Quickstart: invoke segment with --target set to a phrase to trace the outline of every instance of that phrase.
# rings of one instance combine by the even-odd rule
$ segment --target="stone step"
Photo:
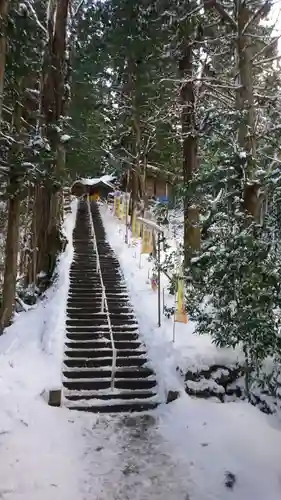
[[[69,290],[69,295],[72,296],[77,296],[81,295],[85,296],[101,296],[102,292],[102,287],[100,282],[99,284],[98,284],[94,286],[85,288],[81,283],[79,287],[77,287],[71,286]],[[123,287],[119,287],[113,290],[111,290],[107,287],[105,286],[106,295],[108,300],[116,298],[126,298],[128,302],[129,300],[127,289]]]
[[[89,214],[88,205],[85,199],[79,201],[77,215],[76,226],[73,232],[74,257],[69,274],[70,284],[67,305],[66,335],[63,374],[63,394],[68,408],[77,410],[101,413],[134,412],[150,411],[158,405],[156,389],[157,385],[152,369],[147,366],[146,352],[139,338],[138,326],[118,260],[106,239],[105,232],[97,203],[91,201],[91,214]],[[116,369],[114,390],[111,389],[112,351],[110,324],[116,350]],[[105,287],[107,309],[101,314],[102,294],[101,278]],[[97,248],[97,255],[93,243],[91,218],[94,225]],[[97,261],[100,266],[100,272],[97,272]]]
[[[85,400],[98,399],[106,401],[120,399],[124,400],[145,399],[153,399],[157,398],[157,393],[151,390],[134,390],[132,391],[126,391],[111,392],[104,394],[98,392],[84,391],[78,391],[68,392],[68,391],[64,393],[64,397],[68,400],[73,401],[78,401],[82,399]]]
[[[97,259],[97,255],[94,248],[93,244],[91,242],[88,244],[80,245],[74,244],[74,251],[73,260],[71,264],[72,265],[79,261],[82,265],[86,267],[90,263],[87,261],[83,261],[84,254],[88,252],[90,254],[89,258],[94,261]],[[114,255],[114,253],[110,252],[105,252],[103,255],[99,254],[98,256],[99,260],[105,262],[103,263],[107,263],[109,262],[113,264],[120,270],[120,265],[118,260]]]
[[[100,284],[102,279],[104,283],[111,284],[111,283],[116,284],[116,283],[121,284],[124,288],[125,284],[125,283],[123,278],[119,276],[117,277],[113,276],[113,272],[107,275],[101,271],[101,275],[98,273],[96,273],[96,268],[93,270],[81,273],[80,274],[76,273],[70,273],[70,283],[71,285],[77,283],[82,284],[87,282],[91,284],[92,283],[96,283]]]
[[[88,273],[80,276],[74,275],[76,276],[72,276],[72,273],[70,273],[70,284],[75,283],[79,284],[83,284],[87,283],[89,284],[96,283],[100,284],[100,282],[101,282],[99,273],[95,273],[93,270],[91,273]],[[118,284],[125,286],[124,281],[121,277],[116,277],[112,276],[104,277],[102,273],[102,277],[104,284],[114,284],[112,285]]]
[[[84,331],[84,328],[96,327],[96,331],[98,331],[100,326],[101,330],[102,329],[104,328],[108,330],[109,327],[108,320],[107,316],[103,317],[105,316],[101,314],[99,315],[101,316],[99,320],[95,322],[94,320],[88,319],[82,320],[81,318],[79,319],[68,318],[66,321],[66,329],[69,331],[70,328],[76,328],[81,330],[79,331]]]
[[[99,324],[99,320],[107,320],[106,312],[101,312],[100,308],[97,308],[97,311],[91,311],[75,310],[67,307],[67,317],[72,319],[81,320],[93,320],[93,324]],[[126,323],[127,320],[133,320],[136,324],[136,320],[132,311],[124,312],[122,308],[120,308],[119,311],[111,312],[110,315],[111,320],[114,319],[120,319],[120,323]],[[103,310],[106,311],[106,309]]]
[[[109,348],[111,345],[111,340],[104,340],[100,340],[90,341],[84,341],[66,342],[66,348],[74,350],[97,350]],[[139,340],[121,341],[114,339],[114,344],[116,349],[136,349],[142,345],[142,344]]]
[[[85,261],[85,257],[83,256],[84,257],[76,261],[72,264],[70,268],[70,272],[75,273],[82,273],[86,271],[96,271],[97,269],[97,263],[96,259],[92,259],[91,257],[87,257],[87,260]],[[122,274],[120,270],[120,267],[116,266],[115,268],[114,264],[108,261],[105,264],[100,258],[99,262],[100,264],[100,268],[104,270],[105,274],[109,275],[118,276],[122,276]],[[87,265],[85,265],[85,262],[87,262]]]
[[[89,230],[86,229],[88,228],[84,226],[82,229],[85,231],[83,232],[73,232],[73,243],[75,243],[76,247],[80,244],[83,244],[88,245],[93,243],[90,241],[91,237]]]
[[[72,276],[72,273],[70,273],[70,286],[72,283],[76,283],[80,284],[87,283],[89,284],[96,283],[100,284],[101,280],[100,279],[100,274],[98,273],[93,269],[93,270],[86,273],[84,273],[78,276],[79,275]]]
[[[109,259],[109,258],[113,259],[114,258],[114,254],[112,250],[107,246],[103,245],[98,241],[97,243],[97,247],[98,253],[100,258],[106,260],[104,259]]]
[[[93,266],[92,265],[96,263],[97,257],[96,253],[94,251],[93,246],[92,244],[86,245],[83,248],[78,251],[77,246],[74,242],[74,250],[73,259],[71,264],[70,269],[75,269],[78,265],[82,267],[79,269],[81,269],[89,267],[89,268]],[[84,259],[87,258],[87,260]]]
[[[82,320],[84,323],[84,320],[93,320],[93,325],[99,324],[100,321],[107,321],[107,314],[105,308],[103,313],[100,309],[99,307],[96,312],[94,311],[80,311],[67,308],[67,317],[70,319],[74,318],[74,319],[78,320]],[[97,317],[97,322],[96,320]]]
[[[69,275],[71,280],[75,279],[79,279],[79,281],[84,278],[97,279],[98,276],[99,278],[99,274],[96,268],[96,266],[94,263],[92,268],[81,272],[82,271],[70,270],[70,271]]]
[[[97,413],[105,413],[109,414],[114,413],[126,413],[141,412],[150,411],[158,407],[158,403],[149,403],[144,401],[142,402],[135,402],[130,403],[122,402],[116,404],[106,405],[84,405],[86,406],[81,405],[73,406],[69,403],[68,408],[73,410],[86,412]]]
[[[63,385],[66,389],[73,390],[98,390],[111,389],[111,378],[106,379],[94,379],[66,380],[63,381]],[[156,379],[142,378],[140,379],[116,379],[113,386],[117,389],[129,390],[127,389],[135,390],[150,389],[156,386]]]
[[[87,250],[91,248],[92,250],[92,254],[95,258],[96,254],[96,249],[94,243],[91,238],[92,237],[89,237],[89,241],[74,241],[75,246],[74,250],[77,255],[80,255]],[[117,264],[118,260],[115,256],[113,251],[110,247],[103,245],[99,242],[97,237],[97,243],[98,257],[105,260],[109,258],[113,260],[114,260]]]
[[[127,288],[123,278],[119,276],[113,276],[113,272],[106,276],[101,269],[101,274],[97,273],[95,269],[80,274],[76,274],[70,273],[69,280],[70,278],[70,286],[74,286],[77,282],[80,286],[85,283],[90,284],[94,283],[101,284],[101,278],[103,282],[108,285],[112,284],[113,288],[117,283],[118,287],[119,285],[123,288]]]
[[[75,273],[81,273],[92,272],[96,267],[96,259],[89,257],[86,262],[81,258],[76,257],[76,259],[74,255],[74,259],[70,267],[70,272]]]
[[[108,323],[103,324],[105,325],[100,325],[80,326],[80,325],[69,327],[67,328],[66,332],[73,333],[99,333],[106,334],[110,332],[110,329]],[[134,326],[130,325],[113,325],[115,326],[111,326],[111,330],[114,334],[126,332],[127,333],[132,333],[139,334],[139,332],[138,325]]]
[[[104,324],[108,322],[107,315],[99,314],[92,318],[86,319],[75,319],[71,318],[66,320],[66,327],[73,327],[77,326],[79,327],[96,326]],[[128,316],[123,318],[119,315],[115,314],[110,316],[110,321],[113,326],[117,325],[124,326],[137,326],[136,319],[132,316],[133,317]]]
[[[133,309],[130,305],[126,307],[124,307],[116,302],[115,304],[113,303],[108,303],[107,301],[108,308],[110,315],[123,314],[134,314],[134,310]]]
[[[78,262],[75,266],[71,267],[70,272],[73,276],[82,275],[82,276],[87,273],[92,273],[97,271],[97,266],[96,262],[89,262],[87,266],[83,267],[82,263]],[[100,263],[100,268],[102,271],[103,276],[108,277],[116,276],[120,277],[122,276],[119,272],[117,268],[114,267],[111,263],[106,266],[102,263]]]
[[[125,325],[111,326],[111,329],[108,323],[104,323],[103,325],[88,326],[84,326],[80,327],[79,326],[69,327],[66,329],[66,333],[81,334],[92,334],[96,335],[100,334],[105,335],[109,335],[110,331],[115,335],[122,334],[128,334],[135,335],[139,336],[139,330],[137,325],[130,328],[130,325]]]
[[[97,275],[96,277],[89,277],[70,278],[70,289],[75,291],[79,285],[79,289],[91,288],[102,290],[102,282],[106,290],[110,291],[111,288],[113,292],[121,290],[128,292],[126,286],[122,280],[111,279],[109,280],[103,278],[105,277]]]
[[[65,349],[65,356],[73,359],[74,358],[94,359],[112,357],[112,350],[109,346],[104,349],[84,349],[86,348],[78,349]],[[146,352],[140,349],[136,349],[130,345],[130,348],[126,349],[117,349],[117,357],[124,357],[131,358],[137,355],[141,356],[145,356]]]
[[[96,257],[96,253],[93,242],[89,241],[88,243],[84,242],[82,243],[78,243],[80,242],[75,243],[74,254],[80,257],[88,251],[88,253],[91,249],[91,255],[94,259]],[[113,261],[117,264],[119,264],[118,259],[114,256],[114,252],[108,247],[103,247],[98,243],[97,247],[98,251],[98,256],[99,260],[103,260],[104,261],[109,260],[109,259]]]
[[[100,289],[84,290],[82,289],[74,290],[70,288],[69,291],[68,300],[71,299],[75,298],[78,299],[93,298],[101,298],[102,296],[102,289],[100,286]]]
[[[102,284],[100,276],[96,277],[98,278],[93,279],[85,278],[75,279],[71,278],[70,281],[69,291],[74,292],[72,291],[83,290],[88,290],[97,292],[97,290],[100,294],[102,291]]]
[[[90,291],[85,292],[77,290],[78,291],[69,290],[69,293],[68,300],[74,298],[83,300],[86,298],[100,297],[102,296],[102,292],[101,290],[97,292],[93,291],[88,292]],[[129,302],[129,298],[127,293],[122,291],[122,292],[111,293],[107,292],[106,295],[107,302],[117,302],[115,301],[121,302],[121,301],[125,302]]]
[[[79,379],[92,379],[92,380],[105,378],[110,379],[112,373],[111,368],[105,367],[100,367],[96,368],[82,368],[78,369],[76,368],[63,370],[63,376],[68,379],[74,380]],[[116,369],[115,376],[115,380],[124,379],[145,379],[153,375],[153,371],[150,369],[145,367],[135,368],[128,368],[130,367],[120,368],[120,367]]]
[[[75,311],[79,314],[83,312],[87,313],[89,312],[96,313],[100,313],[101,309],[102,300],[94,300],[96,301],[83,302],[76,304],[78,305],[73,305],[67,302],[67,312]],[[108,305],[109,312],[112,314],[116,314],[120,312],[127,314],[133,314],[134,312],[132,307],[127,305],[119,304],[116,300],[116,304],[112,303]]]
[[[87,310],[89,310],[93,307],[101,307],[101,297],[95,296],[96,297],[87,296],[81,297],[69,296],[67,300],[67,307],[73,308],[77,308],[79,309],[83,307]],[[107,303],[110,311],[114,312],[116,307],[124,307],[128,306],[128,300],[124,297],[118,298],[118,300],[113,298],[109,300],[107,296]],[[131,304],[130,307],[131,309]]]
[[[77,312],[77,314],[88,314],[92,313],[93,314],[97,314],[101,313],[102,301],[102,300],[97,299],[95,300],[85,301],[83,305],[80,304],[80,307],[74,306],[67,303],[67,313],[72,313]]]
[[[100,300],[98,303],[92,301],[85,305],[85,310],[80,312],[76,314],[75,310],[76,308],[71,307],[67,306],[67,310],[66,308],[68,318],[72,318],[76,316],[79,316],[81,320],[86,315],[90,315],[90,314],[94,315],[103,313],[102,312],[102,305]],[[103,311],[107,312],[107,309],[105,303],[104,306]]]
[[[84,290],[89,291],[98,291],[100,294],[102,291],[102,281],[106,291],[115,293],[122,290],[126,292],[128,291],[125,285],[116,281],[117,280],[110,282],[105,279],[99,277],[95,279],[91,279],[87,278],[83,279],[81,278],[78,282],[78,279],[70,279],[70,291]]]
[[[91,358],[93,359],[78,358],[64,359],[64,365],[71,368],[76,368],[82,367],[89,368],[105,366],[112,367],[112,357],[106,357],[104,358]],[[130,357],[118,357],[117,355],[116,362],[116,366],[128,366],[133,367],[146,365],[147,361],[145,357],[134,356]]]
[[[109,332],[103,333],[98,333],[94,332],[86,333],[84,332],[80,333],[74,333],[66,332],[66,335],[67,339],[74,341],[93,340],[104,337],[110,340],[110,334]],[[131,332],[117,332],[119,333],[114,332],[113,337],[114,337],[114,341],[126,341],[135,340],[138,338],[138,334],[136,331],[135,333]]]
[[[73,277],[81,275],[82,276],[88,274],[86,273],[91,273],[96,272],[96,263],[94,260],[94,262],[90,262],[87,266],[83,266],[83,264],[82,263],[78,263],[71,267],[70,269],[70,273]],[[101,264],[102,273],[104,277],[110,277],[114,274],[115,276],[115,272],[118,277],[123,276],[118,273],[118,267],[115,268],[111,263],[108,267],[108,268],[102,265]]]
[[[76,323],[82,322],[83,324],[91,326],[91,325],[96,326],[105,321],[107,321],[108,316],[107,315],[107,309],[105,308],[103,313],[99,308],[97,312],[85,311],[85,313],[80,312],[80,313],[75,314],[76,319]],[[131,312],[127,313],[123,313],[121,307],[119,312],[110,312],[110,317],[112,325],[127,325],[137,324],[134,314]],[[73,314],[73,309],[69,310],[68,318],[74,321]],[[94,302],[93,305],[94,308]]]
[[[98,290],[101,294],[101,290],[102,292],[100,281],[99,282],[88,284],[87,283],[79,284],[76,282],[70,283],[70,292],[75,293],[75,292],[82,293],[80,292],[86,293],[97,292]],[[108,284],[104,283],[106,293],[108,292],[112,294],[115,294],[123,291],[124,293],[128,292],[125,285],[113,284],[106,285]]]
[[[94,248],[92,242],[87,242],[89,243],[79,244],[75,244],[74,255],[74,263],[78,258],[80,259],[84,257],[86,256],[84,255],[89,255],[90,259],[95,259],[96,257],[95,258]]]

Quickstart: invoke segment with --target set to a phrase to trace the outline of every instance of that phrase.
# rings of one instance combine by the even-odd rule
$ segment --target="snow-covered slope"
[[[181,371],[203,369],[215,364],[231,366],[241,359],[241,352],[216,348],[208,335],[202,336],[194,335],[194,326],[191,321],[187,324],[177,324],[175,341],[173,344],[173,320],[162,317],[162,326],[157,328],[157,293],[151,290],[150,278],[152,273],[152,263],[147,256],[139,254],[140,246],[124,245],[125,227],[112,216],[109,210],[104,207],[103,216],[105,225],[110,243],[119,257],[126,281],[140,326],[140,331],[145,341],[152,364],[156,369],[163,394],[169,389],[175,389],[181,392],[181,398],[169,405],[164,406],[159,410],[160,416],[159,423],[161,433],[173,448],[175,456],[183,458],[188,462],[187,473],[190,481],[189,496],[190,500],[226,500],[231,493],[232,500],[277,500],[281,494],[281,424],[276,417],[270,417],[263,414],[256,408],[245,402],[222,404],[216,400],[194,400],[184,392],[182,379],[175,367],[180,367]],[[226,486],[228,471],[235,476],[233,488],[230,492]],[[164,291],[165,302],[170,305],[169,301],[174,300]],[[165,286],[165,277],[162,282]]]
[[[126,416],[100,416],[49,407],[41,394],[43,390],[58,385],[60,381],[61,360],[65,313],[65,302],[68,286],[68,270],[72,255],[71,234],[75,216],[75,205],[68,216],[65,225],[70,241],[65,253],[61,258],[57,283],[48,293],[46,299],[34,309],[20,315],[0,340],[0,498],[8,500],[228,500],[279,500],[281,493],[281,438],[280,425],[275,418],[266,416],[246,403],[219,404],[213,401],[194,400],[183,392],[178,400],[168,405],[163,404],[150,415]],[[106,212],[104,218],[111,243],[118,253],[143,336],[148,346],[151,359],[157,370],[164,394],[166,387],[181,389],[183,384],[174,369],[178,362],[202,365],[221,356],[226,360],[230,354],[216,351],[207,338],[198,340],[192,334],[192,325],[178,325],[175,343],[172,347],[172,329],[168,319],[161,329],[157,328],[156,294],[151,291],[147,276],[150,264],[144,256],[139,270],[135,247],[127,248],[124,244],[124,229]]]

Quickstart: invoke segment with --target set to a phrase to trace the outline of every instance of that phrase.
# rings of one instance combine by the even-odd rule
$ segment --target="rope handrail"
[[[112,348],[112,357],[111,380],[111,389],[114,390],[114,385],[116,369],[116,349],[113,337],[111,320],[110,317],[107,299],[101,270],[99,254],[97,244],[96,236],[94,227],[92,215],[90,206],[89,195],[87,195],[87,202],[90,220],[91,230],[93,240],[94,250],[96,254],[96,272],[99,274],[102,290],[101,313],[106,312],[109,329]]]

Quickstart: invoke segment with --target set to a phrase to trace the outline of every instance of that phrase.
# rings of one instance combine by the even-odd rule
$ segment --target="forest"
[[[182,240],[179,248],[183,258],[187,311],[197,324],[196,333],[210,333],[215,344],[221,347],[243,346],[247,374],[258,373],[267,358],[273,359],[275,369],[270,376],[274,380],[280,376],[281,339],[280,335],[281,317],[281,252],[280,239],[281,177],[280,173],[281,85],[277,27],[272,15],[275,3],[270,0],[139,0],[72,1],[68,0],[32,1],[0,0],[0,49],[1,233],[1,332],[10,324],[15,308],[33,303],[47,288],[55,273],[57,257],[66,245],[61,231],[63,200],[66,190],[77,177],[129,172],[132,180],[132,199],[134,204],[145,197],[142,185],[148,163],[173,173],[178,179],[170,209],[181,211],[183,216]],[[171,277],[171,288],[175,280],[173,260],[168,252],[162,270]]]

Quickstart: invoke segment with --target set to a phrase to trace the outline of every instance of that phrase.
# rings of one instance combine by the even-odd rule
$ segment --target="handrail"
[[[113,337],[112,328],[108,306],[108,304],[101,270],[99,254],[98,250],[96,237],[91,210],[90,208],[89,195],[87,195],[87,204],[89,213],[91,229],[92,236],[93,240],[94,250],[96,254],[97,263],[96,268],[96,272],[98,272],[100,279],[102,290],[101,313],[106,312],[109,329],[112,348],[112,364],[111,373],[112,371],[111,378],[111,389],[114,390],[114,385],[116,369],[116,363],[117,353]]]

